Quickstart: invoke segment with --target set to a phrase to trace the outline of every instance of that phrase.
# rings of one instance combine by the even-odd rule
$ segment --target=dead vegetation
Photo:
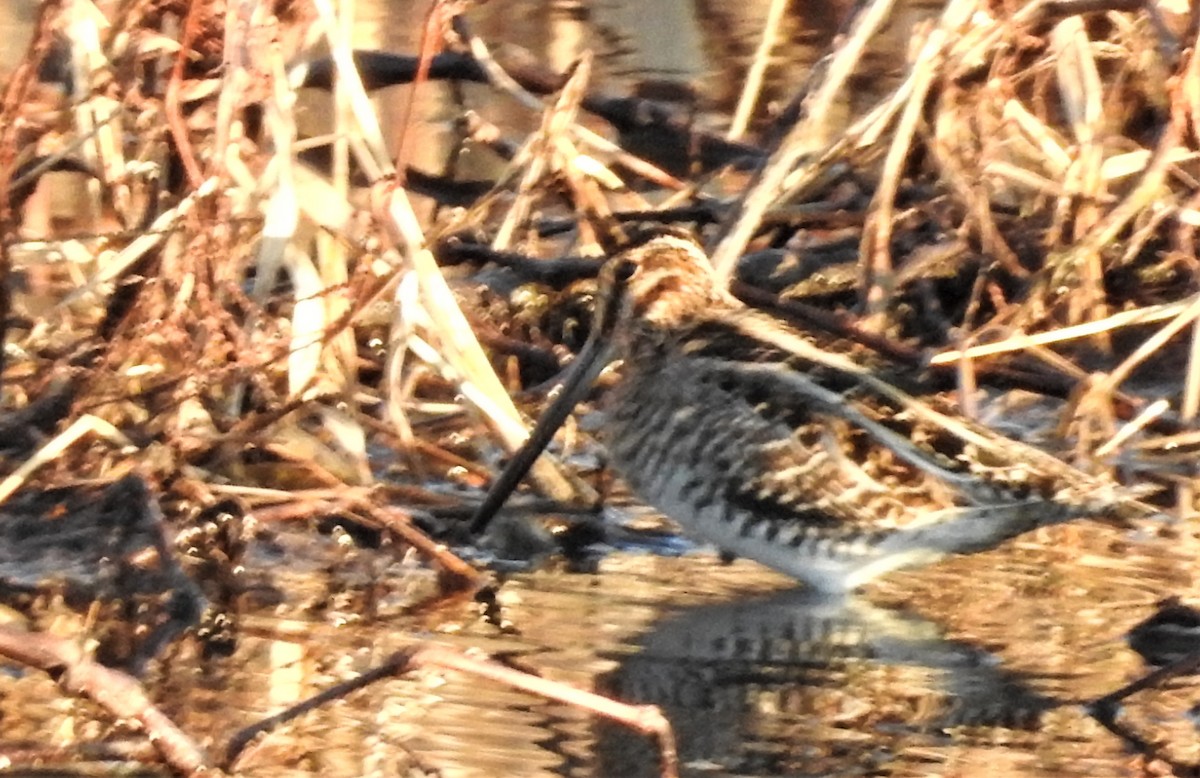
[[[1063,0],[992,4],[953,0],[914,33],[906,73],[872,108],[840,125],[833,110],[892,9],[886,0],[863,3],[791,104],[745,128],[772,51],[770,24],[728,137],[698,124],[678,106],[625,96],[594,85],[586,52],[565,75],[472,34],[466,4],[435,2],[415,56],[354,53],[331,0],[266,4],[141,0],[97,5],[46,1],[25,61],[7,83],[0,122],[0,282],[4,291],[4,500],[19,489],[139,475],[160,494],[173,528],[219,503],[261,517],[337,515],[395,535],[441,569],[446,590],[479,587],[478,574],[412,525],[412,515],[466,516],[471,505],[454,490],[484,486],[501,452],[519,447],[527,427],[512,398],[553,377],[587,328],[587,278],[629,232],[663,224],[686,228],[708,245],[719,270],[745,300],[865,344],[955,390],[966,409],[978,406],[981,387],[1030,391],[1060,398],[1051,447],[1083,469],[1113,469],[1127,484],[1161,486],[1158,502],[1184,518],[1195,514],[1200,400],[1200,191],[1200,12],[1167,4]],[[432,173],[409,160],[415,141],[386,136],[366,89],[409,82],[461,81],[487,85],[468,95],[444,169]],[[306,139],[297,128],[297,92],[336,90],[332,135]],[[596,493],[566,468],[541,462],[533,474],[539,492],[560,503],[591,503]],[[515,100],[536,130],[526,135],[482,120],[469,100]],[[456,177],[455,159],[465,145],[508,162],[493,180]],[[76,189],[66,219],[49,192],[56,184]]]

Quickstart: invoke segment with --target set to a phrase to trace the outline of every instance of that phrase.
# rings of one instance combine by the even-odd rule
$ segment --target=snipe
[[[1114,517],[1141,511],[1121,500],[1114,484],[1088,476],[1046,453],[1004,437],[953,413],[916,399],[870,369],[736,300],[716,284],[711,266],[699,247],[684,238],[660,236],[611,260],[604,266],[593,331],[554,402],[547,408],[525,447],[513,458],[479,509],[475,526],[482,527],[606,365],[621,359],[620,377],[603,402],[608,417],[602,435],[612,464],[642,499],[725,552],[750,558],[827,591],[848,591],[889,570],[930,562],[947,554],[983,551],[1028,530],[1086,515]]]

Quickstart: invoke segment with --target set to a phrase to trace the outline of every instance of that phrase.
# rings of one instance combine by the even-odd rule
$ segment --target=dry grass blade
[[[1155,322],[1179,316],[1189,305],[1188,301],[1151,306],[1114,314],[1104,319],[1033,334],[1019,333],[998,342],[939,352],[930,358],[930,364],[937,365],[951,364],[963,359],[973,359],[1021,351],[1037,346],[1042,346],[1086,337],[1124,327]]]
[[[937,29],[931,32],[920,49],[913,67],[913,85],[885,160],[880,184],[876,191],[864,230],[860,253],[864,276],[862,296],[868,318],[880,313],[894,284],[890,246],[894,214],[894,203],[902,169],[913,141],[913,135],[921,118],[927,95],[941,68],[942,57],[950,41],[966,23],[975,6],[974,0],[952,0],[947,6]]]
[[[464,380],[475,386],[489,402],[484,406],[478,406],[509,451],[517,451],[528,435],[519,413],[493,369],[457,303],[424,239],[419,222],[403,189],[392,188],[377,206],[382,221],[394,230],[398,243],[404,246],[418,279],[425,307],[439,334],[444,339],[445,355]],[[557,500],[569,501],[576,497],[577,489],[546,459],[541,459],[530,473],[540,488],[549,496]]]
[[[832,104],[857,66],[869,40],[889,16],[894,0],[871,0],[857,15],[849,32],[830,62],[821,83],[806,100],[804,117],[792,127],[778,148],[771,156],[751,187],[741,198],[726,220],[722,234],[712,254],[712,260],[719,277],[726,283],[732,278],[737,260],[760,225],[764,215],[783,190],[785,180],[801,159],[824,151],[830,144],[831,128],[826,125]]]
[[[1200,296],[1196,296],[1192,302],[1176,315],[1174,319],[1148,339],[1106,376],[1100,382],[1098,388],[1105,392],[1110,392],[1125,381],[1136,367],[1160,349],[1187,326],[1200,318]]]
[[[214,177],[205,181],[174,208],[165,211],[141,234],[120,251],[106,259],[94,277],[66,298],[65,303],[70,304],[92,293],[106,296],[112,292],[111,285],[122,277],[133,265],[158,246],[177,229],[179,223],[196,206],[197,202],[211,196],[219,190],[219,182]]]
[[[1108,441],[1097,448],[1094,453],[1096,457],[1104,457],[1114,453],[1129,440],[1169,409],[1170,403],[1164,399],[1159,399],[1145,408],[1133,419],[1125,425]]]
[[[541,128],[531,143],[531,158],[519,185],[516,198],[498,229],[492,243],[494,249],[503,250],[511,246],[516,230],[525,224],[532,206],[535,187],[540,183],[548,170],[553,169],[554,149],[558,139],[564,137],[574,123],[591,74],[591,54],[586,54],[577,63],[554,105],[544,112]]]
[[[375,181],[394,172],[378,120],[365,89],[355,67],[351,50],[345,37],[340,35],[341,26],[330,0],[314,0],[314,5],[318,12],[330,46],[331,54],[337,66],[339,89],[343,90],[355,123],[355,132],[347,134],[364,140],[367,154],[358,154],[358,161],[371,181]]]
[[[727,136],[731,140],[741,139],[744,135],[760,95],[764,78],[783,18],[784,12],[788,6],[787,0],[771,0],[763,26],[762,34],[744,83],[743,87]]]
[[[0,483],[0,504],[6,500],[23,485],[34,472],[45,465],[55,461],[77,442],[90,435],[95,435],[110,442],[120,448],[134,448],[132,441],[107,421],[89,414],[78,418],[66,429],[45,444],[31,457],[24,462]]]
[[[1067,172],[1067,191],[1079,201],[1070,217],[1073,240],[1078,241],[1090,232],[1100,219],[1099,204],[1104,196],[1104,182],[1101,172],[1103,157],[1103,98],[1098,69],[1091,51],[1091,44],[1080,17],[1071,16],[1058,23],[1051,34],[1051,45],[1057,56],[1058,85],[1077,145],[1075,158]],[[1093,246],[1077,255],[1080,286],[1068,301],[1067,319],[1070,323],[1107,316],[1099,247]]]

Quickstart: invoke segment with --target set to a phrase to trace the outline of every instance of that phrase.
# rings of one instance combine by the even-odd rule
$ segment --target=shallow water
[[[1036,533],[992,552],[890,577],[846,602],[820,600],[749,561],[724,564],[702,549],[675,558],[642,551],[612,551],[591,574],[552,569],[510,576],[498,590],[506,630],[480,618],[476,604],[458,601],[415,616],[410,608],[429,575],[385,549],[344,552],[329,537],[292,529],[256,540],[247,557],[248,592],[236,605],[238,644],[232,657],[201,659],[196,641],[183,640],[146,678],[156,700],[184,730],[210,742],[214,754],[238,729],[378,664],[392,651],[421,642],[474,650],[528,671],[634,702],[660,705],[675,727],[685,775],[1139,775],[1141,762],[1081,707],[1144,673],[1142,660],[1126,646],[1122,635],[1168,593],[1197,595],[1192,571],[1197,539],[1130,539],[1128,532],[1085,522]],[[332,702],[269,734],[241,770],[245,774],[403,775],[410,768],[442,775],[656,775],[657,757],[648,739],[580,710],[454,672],[424,669]],[[0,677],[5,753],[24,744],[64,746],[102,737],[91,704],[63,699],[47,678],[13,671]],[[1194,763],[1200,756],[1190,710],[1200,702],[1200,682],[1186,677],[1131,697],[1121,720],[1174,761]]]

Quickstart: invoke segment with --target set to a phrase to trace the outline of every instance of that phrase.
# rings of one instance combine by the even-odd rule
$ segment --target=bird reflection
[[[600,682],[603,689],[626,702],[658,704],[674,725],[682,761],[693,768],[722,769],[740,775],[821,774],[870,772],[884,767],[901,749],[949,743],[950,734],[969,738],[973,728],[1036,729],[1044,713],[1059,704],[1028,689],[1016,674],[1003,670],[990,654],[964,643],[946,639],[936,625],[909,613],[876,607],[859,598],[834,597],[796,589],[756,600],[737,601],[685,610],[661,622],[640,641],[640,649]],[[603,774],[636,775],[655,761],[615,730],[604,725],[598,750],[604,761]]]

